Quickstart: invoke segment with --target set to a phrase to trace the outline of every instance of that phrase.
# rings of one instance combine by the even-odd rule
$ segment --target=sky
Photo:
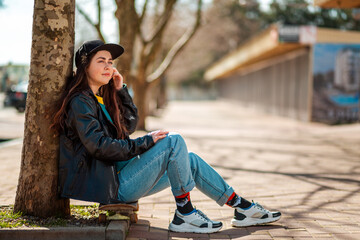
[[[10,62],[13,64],[30,64],[31,48],[32,27],[34,0],[3,0],[5,8],[0,9],[0,57],[0,65],[6,65]],[[264,8],[272,0],[260,0]],[[109,37],[108,41],[115,41]],[[75,35],[75,41],[77,38],[76,37],[81,34]],[[76,27],[75,33],[76,32],[79,27]],[[115,29],[113,26],[111,30]]]
[[[30,60],[31,38],[32,24],[33,4],[34,4],[33,0],[4,0],[4,5],[7,7],[0,9],[0,55],[0,65],[6,64],[10,61],[17,64],[29,64]]]

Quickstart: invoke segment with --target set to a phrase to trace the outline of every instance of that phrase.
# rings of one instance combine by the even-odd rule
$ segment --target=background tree
[[[58,168],[58,137],[52,135],[49,130],[50,120],[48,109],[59,95],[65,79],[72,71],[72,63],[74,40],[74,25],[75,1],[69,0],[60,0],[56,1],[44,0],[35,0],[34,6],[31,59],[29,83],[25,117],[25,128],[20,173],[15,202],[14,211],[20,211],[26,214],[44,217],[59,215],[70,215],[69,199],[59,199],[57,192]]]
[[[284,24],[293,25],[314,25],[320,27],[333,28],[351,30],[360,30],[360,21],[354,19],[352,9],[323,8],[315,7],[311,5],[311,1],[303,0],[274,0],[270,5],[270,11],[265,13],[264,17],[266,21],[270,24],[275,22],[279,22]]]
[[[167,77],[171,84],[172,90],[179,94],[175,96],[182,99],[182,89],[188,93],[190,88],[197,88],[196,95],[190,97],[197,98],[201,98],[212,97],[211,92],[213,82],[208,82],[204,80],[203,75],[205,71],[211,64],[230,52],[234,50],[241,44],[263,28],[265,23],[263,19],[263,14],[258,3],[252,0],[243,1],[241,5],[239,0],[213,0],[211,4],[207,6],[203,9],[203,24],[189,44],[184,49],[175,60],[173,64],[167,73]],[[165,46],[167,40],[172,38],[180,29],[184,28],[180,20],[184,12],[176,11],[174,16],[181,15],[172,19],[169,26],[169,30],[166,34],[164,42]]]
[[[127,83],[132,86],[134,93],[134,100],[139,112],[139,118],[138,129],[145,129],[145,119],[148,114],[148,108],[147,104],[149,99],[148,94],[150,88],[158,83],[172,63],[175,58],[194,35],[201,23],[201,18],[202,0],[197,0],[197,4],[195,12],[195,19],[192,26],[188,26],[181,36],[171,47],[166,53],[162,52],[163,39],[176,4],[178,0],[157,0],[150,3],[146,0],[140,8],[136,1],[115,0],[116,7],[115,16],[118,22],[118,31],[120,43],[125,49],[125,53],[118,61],[117,66],[121,71]],[[106,40],[101,28],[102,22],[102,4],[101,0],[97,0],[97,19],[95,22],[78,4],[77,9],[94,28],[98,34],[98,38],[102,40]]]

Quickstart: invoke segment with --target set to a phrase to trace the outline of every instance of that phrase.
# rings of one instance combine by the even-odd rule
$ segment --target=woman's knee
[[[169,138],[174,145],[177,146],[183,147],[184,145],[186,148],[186,144],[184,138],[178,133],[174,132],[170,132],[168,135]]]
[[[179,133],[175,132],[169,132],[168,136],[175,139],[178,138],[183,139],[181,135]]]
[[[197,155],[197,154],[193,152],[189,152],[188,156],[189,155],[190,166],[192,170],[196,170],[199,164],[199,161],[203,160]]]

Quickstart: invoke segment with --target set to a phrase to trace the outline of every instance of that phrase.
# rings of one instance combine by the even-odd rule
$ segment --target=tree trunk
[[[148,114],[148,103],[147,105],[148,97],[147,95],[149,86],[145,79],[137,78],[135,84],[133,84],[134,96],[134,102],[138,110],[139,120],[138,119],[137,129],[142,130],[146,130],[146,125],[145,121]]]
[[[74,40],[74,27],[75,1],[69,0],[35,0],[33,20],[32,43],[30,74],[25,118],[25,126],[23,147],[22,152],[21,167],[14,208],[16,212],[20,211],[25,214],[43,217],[47,217],[57,215],[70,215],[69,199],[60,199],[57,193],[58,171],[59,142],[58,138],[49,131],[50,122],[50,118],[48,110],[51,104],[56,100],[59,95],[66,78],[72,71],[72,63]]]
[[[137,14],[135,10],[135,1],[127,0],[115,0],[116,6],[117,4],[117,9],[115,13],[116,18],[118,19],[119,29],[118,31],[119,33],[120,44],[124,47],[125,51],[123,55],[117,60],[117,67],[120,71],[123,76],[126,83],[130,86],[132,86],[132,81],[128,81],[132,78],[130,77],[131,73],[131,67],[134,54],[133,48],[134,50],[136,36],[138,32],[139,27],[138,22],[138,18]]]

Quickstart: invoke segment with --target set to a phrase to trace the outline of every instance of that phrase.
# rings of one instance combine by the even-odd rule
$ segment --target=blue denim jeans
[[[195,186],[203,193],[215,201],[221,206],[225,204],[234,191],[215,170],[195,153],[188,152],[186,144],[183,138],[179,134],[171,133],[166,137],[159,141],[150,149],[144,153],[128,161],[118,175],[120,185],[118,193],[119,200],[123,202],[129,202],[136,201],[142,197],[154,194],[170,186],[174,196],[178,196],[191,191]]]

